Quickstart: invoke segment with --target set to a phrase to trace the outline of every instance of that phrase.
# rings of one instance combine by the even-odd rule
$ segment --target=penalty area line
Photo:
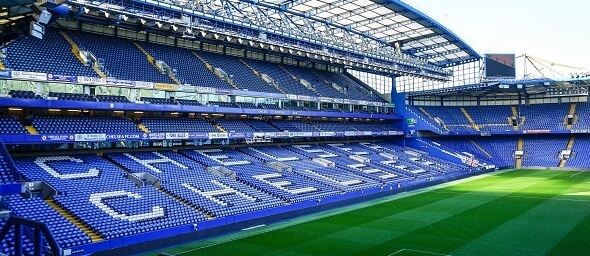
[[[395,255],[402,252],[406,251],[422,253],[427,254],[442,256],[453,256],[449,254],[443,254],[434,252],[418,250],[404,248],[388,255],[389,256]]]

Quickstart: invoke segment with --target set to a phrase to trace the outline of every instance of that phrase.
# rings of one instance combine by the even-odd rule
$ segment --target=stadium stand
[[[284,70],[280,68],[277,64],[266,62],[247,59],[245,61],[246,63],[260,72],[268,75],[276,82],[284,93],[299,95],[320,96],[311,89],[306,87],[299,82],[296,77],[292,76]]]
[[[39,99],[43,98],[39,95],[36,95],[34,92],[30,91],[15,90],[11,90],[9,93],[9,94],[12,98],[31,99]]]
[[[234,82],[240,89],[244,89],[252,91],[258,91],[276,93],[281,93],[279,90],[263,81],[260,77],[256,76],[248,67],[237,58],[224,55],[216,54],[205,52],[199,52],[198,54],[209,62],[213,67],[220,68],[229,75]]]
[[[147,60],[144,54],[135,46],[133,41],[110,36],[104,36],[90,33],[75,31],[68,31],[67,33],[80,47],[93,53],[96,57],[104,60],[104,65],[110,76],[120,79],[135,81],[149,81],[161,83],[175,83],[171,78],[159,71],[151,64]],[[107,45],[110,47],[103,47]]]
[[[27,37],[10,44],[6,48],[6,63],[7,67],[17,70],[39,72],[44,72],[54,74],[77,76],[83,76],[96,77],[97,75],[91,68],[82,64],[72,53],[71,47],[56,29],[51,28],[46,31],[46,37],[43,41],[33,37]],[[55,63],[60,63],[60,65],[55,65]]]
[[[46,223],[62,250],[81,255],[129,247],[112,255],[136,255],[161,244],[167,245],[277,221],[285,218],[480,174],[485,169],[524,167],[583,168],[590,166],[589,154],[590,104],[583,97],[548,101],[561,103],[538,104],[542,97],[500,96],[498,100],[476,91],[441,92],[412,95],[413,91],[389,91],[390,86],[409,76],[416,79],[450,81],[454,65],[446,55],[457,56],[462,65],[482,58],[460,40],[448,41],[454,35],[411,10],[403,11],[419,18],[397,17],[430,30],[426,33],[410,33],[393,56],[369,56],[340,49],[343,45],[290,44],[273,35],[245,26],[229,33],[208,17],[194,19],[199,32],[176,26],[182,22],[174,17],[165,23],[136,17],[145,1],[137,1],[122,14],[116,14],[116,3],[102,5],[100,11],[80,6],[97,4],[70,0],[72,13],[59,24],[48,27],[43,40],[28,36],[1,45],[0,68],[2,81],[0,119],[0,208],[15,216]],[[350,70],[390,76],[383,95],[351,74]],[[0,252],[14,256],[17,238],[12,230],[0,241]],[[24,255],[34,255],[35,236],[30,228],[22,232]],[[146,1],[158,4],[159,18],[168,15],[167,7],[180,1]],[[109,26],[86,23],[96,11]],[[440,53],[426,39],[453,50]],[[78,49],[88,53],[96,62],[82,58]],[[35,79],[17,78],[28,70]],[[262,3],[266,1],[244,1],[240,4]],[[54,78],[53,74],[64,75],[64,81]],[[0,217],[0,226],[9,222]],[[241,16],[244,22],[254,16]],[[127,28],[134,22],[142,25]],[[543,83],[542,93],[549,92]],[[42,241],[44,251],[49,243]],[[397,1],[388,4],[399,7]]]
[[[154,132],[217,132],[218,130],[210,123],[203,119],[199,118],[184,118],[182,117],[176,118],[148,117],[144,117],[140,119],[141,123],[146,126],[149,131]]]
[[[178,76],[185,80],[186,83],[196,86],[200,86],[216,88],[234,89],[225,81],[216,76],[212,71],[208,70],[204,63],[201,61],[188,49],[167,46],[150,43],[140,43],[143,48],[144,48],[153,55],[155,59],[164,61],[169,66],[177,71]]]
[[[32,116],[29,119],[35,128],[42,134],[74,134],[78,133],[82,134],[97,133],[127,133],[140,132],[139,128],[129,119],[122,117],[98,117],[76,116]]]
[[[26,134],[28,133],[26,129],[25,128],[16,117],[5,115],[0,115],[0,134],[11,135],[22,134]]]

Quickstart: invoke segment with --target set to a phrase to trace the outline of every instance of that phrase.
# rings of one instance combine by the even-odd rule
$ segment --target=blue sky
[[[519,55],[524,53],[558,63],[590,68],[590,0],[564,0],[558,1],[542,0],[403,0],[441,23],[455,33],[480,53],[515,53]]]

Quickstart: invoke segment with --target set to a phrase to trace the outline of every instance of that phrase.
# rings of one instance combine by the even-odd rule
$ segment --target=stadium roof
[[[551,79],[546,78],[540,79],[516,80],[486,81],[480,84],[476,84],[439,89],[407,93],[410,96],[422,96],[433,95],[446,97],[455,96],[488,97],[516,96],[541,94],[561,96],[588,95],[588,88],[590,85],[590,77],[581,77],[577,78]]]
[[[400,0],[197,0],[58,0],[67,2],[61,12],[51,20],[61,17],[137,31],[143,31],[168,36],[196,38],[201,31],[201,39],[213,35],[215,40],[235,43],[237,37],[243,40],[238,43],[249,47],[270,48],[269,44],[274,44],[273,51],[278,48],[281,53],[292,50],[301,56],[361,69],[370,72],[383,72],[400,76],[410,75],[437,80],[447,80],[453,73],[445,68],[470,62],[480,59],[480,55],[456,35],[436,21]],[[21,28],[27,28],[28,19],[22,22]]]
[[[481,58],[478,53],[451,31],[433,19],[409,5],[399,0],[261,0],[260,2],[277,6],[282,10],[294,11],[305,16],[325,20],[330,23],[344,27],[398,47],[404,52],[423,59],[438,66],[451,66]]]

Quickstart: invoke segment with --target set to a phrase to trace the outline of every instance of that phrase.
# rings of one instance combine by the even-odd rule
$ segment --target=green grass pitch
[[[159,251],[176,255],[376,255],[391,256],[491,255],[590,255],[590,172],[523,170],[494,173],[415,192],[406,193],[273,224],[258,228],[207,239]]]

